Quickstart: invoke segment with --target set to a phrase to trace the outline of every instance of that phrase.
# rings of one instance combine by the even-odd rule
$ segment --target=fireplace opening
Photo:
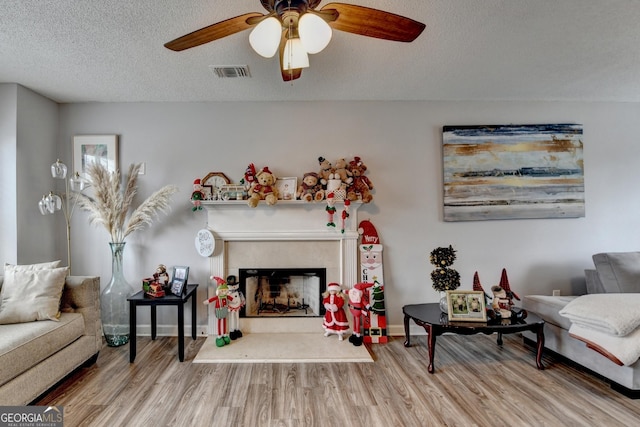
[[[322,303],[322,293],[326,287],[326,268],[240,268],[239,273],[239,287],[246,299],[246,304],[240,312],[240,317],[320,317],[324,315],[324,307]]]

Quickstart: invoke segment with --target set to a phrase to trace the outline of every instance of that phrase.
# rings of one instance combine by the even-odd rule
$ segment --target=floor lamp
[[[56,162],[51,165],[51,173],[53,178],[57,179],[61,179],[65,181],[65,193],[60,195],[50,191],[47,195],[43,195],[38,205],[42,215],[46,215],[53,214],[57,211],[62,210],[65,217],[66,225],[68,270],[68,274],[71,275],[71,220],[76,204],[77,200],[74,196],[71,202],[71,197],[73,193],[81,192],[88,188],[88,182],[84,179],[76,172],[72,178],[66,181],[67,171],[67,166],[58,159]]]

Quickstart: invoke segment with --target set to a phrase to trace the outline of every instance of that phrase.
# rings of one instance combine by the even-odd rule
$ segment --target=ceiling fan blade
[[[406,42],[410,42],[414,40],[421,34],[426,25],[416,21],[396,14],[366,7],[341,3],[330,3],[321,8],[320,12],[335,10],[339,13],[338,18],[333,21],[328,22],[331,27],[337,30],[343,31],[365,36],[388,40]]]
[[[250,28],[257,23],[254,18],[264,17],[261,13],[254,12],[242,15],[219,22],[195,31],[166,43],[164,46],[169,49],[175,51],[180,51],[198,46],[236,33]],[[246,22],[251,19],[251,23]]]

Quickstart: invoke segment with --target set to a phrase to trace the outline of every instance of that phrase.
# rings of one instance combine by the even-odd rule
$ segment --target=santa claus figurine
[[[349,330],[349,323],[344,308],[344,299],[341,292],[341,286],[337,283],[330,283],[327,287],[326,291],[323,295],[323,304],[326,311],[324,316],[323,327],[325,330],[325,337],[334,334],[338,335],[339,340],[343,341],[343,335]]]
[[[348,306],[353,317],[354,326],[353,327],[353,335],[349,336],[349,341],[355,346],[361,346],[363,342],[363,338],[361,334],[361,316],[365,316],[368,314],[369,306],[368,289],[374,285],[373,283],[358,283],[351,288],[348,292],[349,302]]]
[[[216,295],[203,302],[205,305],[214,304],[214,313],[217,320],[216,325],[216,346],[221,347],[230,343],[230,338],[227,331],[227,322],[229,301],[234,300],[228,293],[228,286],[225,280],[219,277],[213,277],[211,278],[217,282]]]

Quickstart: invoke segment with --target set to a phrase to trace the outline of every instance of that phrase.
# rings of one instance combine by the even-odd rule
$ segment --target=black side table
[[[163,297],[155,298],[147,296],[141,291],[128,298],[130,305],[130,363],[134,362],[136,355],[136,327],[137,319],[136,306],[151,306],[151,332],[152,340],[156,339],[156,307],[170,305],[178,307],[178,353],[180,362],[184,362],[184,305],[190,297],[192,304],[192,338],[196,340],[196,322],[197,317],[195,296],[198,284],[187,285],[186,292],[181,296],[176,296],[172,294],[168,294]]]

